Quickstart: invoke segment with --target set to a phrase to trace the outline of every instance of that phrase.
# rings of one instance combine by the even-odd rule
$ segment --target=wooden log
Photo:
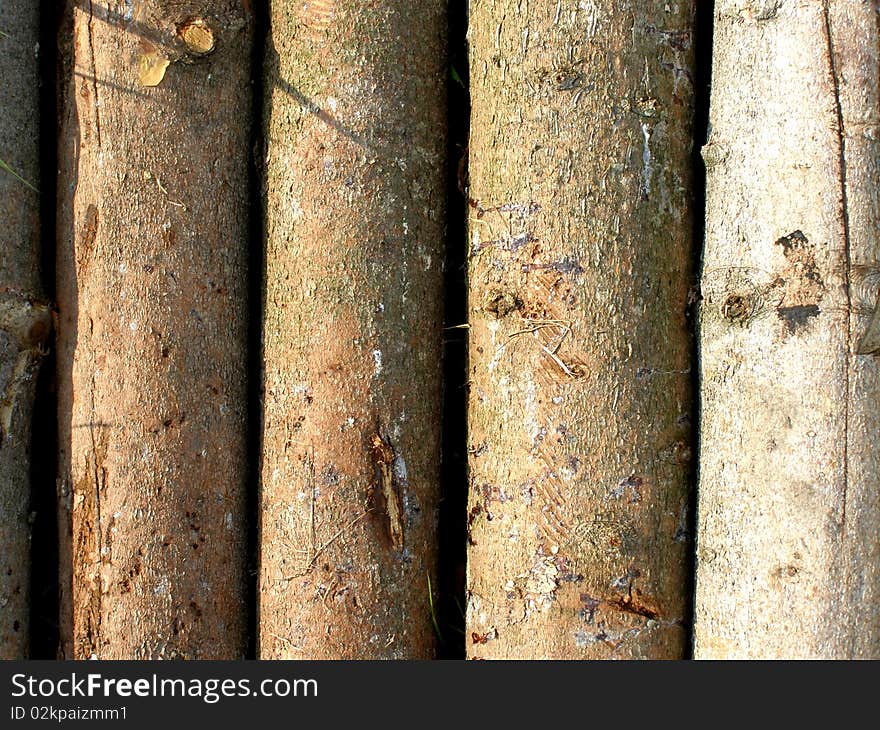
[[[124,5],[85,0],[70,0],[65,11],[62,52],[67,64],[61,106],[58,246],[61,569],[63,655],[68,658],[239,658],[246,651],[245,550],[247,302],[252,19],[239,0],[150,0]]]
[[[692,254],[691,185],[694,3],[688,2],[585,2],[523,3],[512,0],[474,0],[470,6],[471,135],[470,140],[470,472],[467,649],[472,658],[680,658],[685,651],[688,592],[688,483],[691,449],[691,347],[686,318]]]
[[[710,140],[702,152],[707,166],[707,219],[700,330],[702,400],[695,635],[696,658],[880,658],[880,450],[876,441],[880,422],[880,373],[873,316],[877,306],[880,208],[878,61],[878,3],[872,0],[795,2],[721,0],[716,5]]]
[[[261,513],[260,656],[264,658],[428,658],[434,650],[429,580],[436,586],[436,527],[439,492],[440,396],[445,174],[446,2],[413,3],[402,0],[292,3],[273,0],[265,69],[266,205],[267,236],[264,339],[265,375]]]

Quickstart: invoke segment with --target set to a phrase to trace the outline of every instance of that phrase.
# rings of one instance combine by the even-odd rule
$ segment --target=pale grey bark
[[[701,423],[695,648],[696,657],[877,657],[880,653],[880,407],[880,367],[864,338],[877,303],[878,227],[878,3],[873,0],[754,2],[723,0],[716,4],[711,134],[703,153],[708,172],[707,221],[701,312]]]

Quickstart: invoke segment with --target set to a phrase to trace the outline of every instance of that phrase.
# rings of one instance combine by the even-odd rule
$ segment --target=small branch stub
[[[195,56],[202,56],[210,54],[215,48],[216,42],[213,32],[204,20],[200,19],[192,19],[181,25],[178,29],[178,34],[185,44],[188,52]]]

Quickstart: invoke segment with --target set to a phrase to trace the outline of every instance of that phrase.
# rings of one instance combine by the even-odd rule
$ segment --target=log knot
[[[6,290],[0,292],[0,331],[15,340],[19,350],[40,350],[48,338],[51,328],[51,316],[48,304],[30,297]]]

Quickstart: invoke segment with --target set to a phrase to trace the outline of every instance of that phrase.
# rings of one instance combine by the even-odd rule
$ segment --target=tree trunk
[[[425,658],[432,655],[434,643],[428,581],[434,581],[439,483],[442,258],[445,208],[445,59],[446,3],[441,0],[418,4],[403,0],[291,3],[271,2],[271,29],[265,73],[267,252],[265,288],[265,393],[262,461],[260,605],[260,655],[265,658]]]
[[[245,649],[246,344],[251,20],[240,0],[199,1],[146,0],[132,4],[70,0],[65,17],[66,84],[63,90],[58,248],[60,461],[62,638],[65,658],[239,658]]]
[[[878,3],[874,0],[811,2],[750,2],[727,0],[717,2],[710,140],[703,152],[708,174],[706,248],[702,275],[701,340],[702,405],[698,532],[695,655],[700,658],[880,657],[880,452],[876,440],[880,428],[878,346],[869,324],[877,303],[880,211],[878,125],[878,50]]]
[[[0,322],[0,557],[0,659],[22,659],[28,654],[30,535],[29,531],[31,419],[37,368],[49,329],[48,307],[41,301],[39,266],[39,196],[35,188],[39,183],[39,85],[37,56],[39,4],[33,0],[3,0],[0,10],[0,159],[6,168],[0,171]]]
[[[684,654],[688,548],[687,517],[691,428],[690,347],[685,313],[691,262],[691,144],[693,105],[693,2],[583,2],[523,3],[518,0],[473,0],[470,11],[470,54],[472,114],[470,149],[470,478],[467,637],[471,658],[677,658]]]

